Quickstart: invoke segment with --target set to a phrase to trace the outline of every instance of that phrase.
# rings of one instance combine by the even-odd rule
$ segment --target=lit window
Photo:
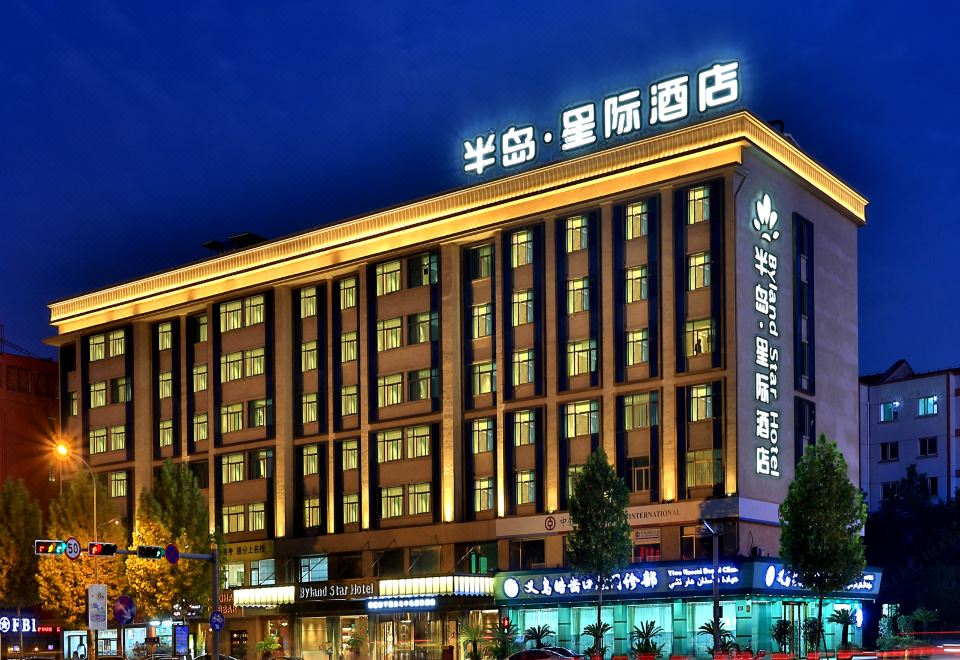
[[[928,396],[919,398],[918,403],[918,417],[937,415],[938,413],[938,396]]]
[[[350,332],[344,332],[341,336],[340,342],[341,352],[341,362],[348,362],[355,361],[357,358],[358,336],[356,331],[352,331]]]
[[[589,301],[589,286],[588,277],[568,279],[567,294],[567,312],[571,314],[589,310],[590,306]]]
[[[194,442],[202,442],[208,440],[208,417],[207,413],[196,413],[193,417],[193,438]]]
[[[472,328],[473,332],[472,337],[475,339],[491,335],[493,331],[493,324],[494,320],[493,313],[493,306],[489,302],[472,306],[471,312],[472,318]]]
[[[887,422],[894,421],[898,418],[899,410],[899,402],[887,402],[880,404],[880,422]]]
[[[438,269],[437,256],[435,252],[411,257],[408,262],[408,287],[412,288],[437,283],[438,279]]]
[[[565,405],[566,437],[571,438],[599,433],[599,403],[595,400],[571,402]]]
[[[118,451],[126,449],[126,430],[124,425],[115,425],[110,427],[110,451]]]
[[[937,449],[937,437],[923,437],[919,439],[919,456],[922,457],[936,456],[938,452]]]
[[[658,425],[658,398],[657,393],[643,393],[623,396],[624,422],[624,430],[629,431]]]
[[[881,442],[880,445],[881,461],[895,461],[899,460],[899,445],[898,441],[894,441],[890,442]]]
[[[415,483],[408,486],[408,511],[409,515],[417,515],[430,513],[431,507],[431,483]]]
[[[513,371],[513,385],[517,386],[534,382],[535,376],[535,362],[533,350],[526,349],[514,352],[512,361]]]
[[[301,371],[305,372],[317,369],[317,342],[313,339],[312,341],[301,342],[300,358],[301,356]]]
[[[703,354],[711,354],[714,349],[714,325],[713,320],[708,318],[699,320],[689,321],[686,323],[685,334],[686,357],[694,357]]]
[[[96,408],[105,406],[107,404],[106,391],[106,383],[105,381],[90,383],[90,408]]]
[[[193,366],[192,378],[193,392],[205,391],[207,388],[207,383],[208,369],[206,364],[198,364]]]
[[[88,338],[89,356],[89,362],[99,361],[105,358],[105,335],[95,335]]]
[[[359,520],[359,497],[358,493],[346,493],[343,497],[343,522],[345,525],[356,524]]]
[[[402,346],[402,318],[385,319],[377,323],[377,348],[378,352],[394,349]]]
[[[709,252],[702,252],[688,256],[688,290],[691,291],[710,286],[711,282],[711,261]]]
[[[649,338],[647,329],[630,330],[626,334],[626,366],[633,366],[649,362]]]
[[[381,514],[382,518],[391,518],[403,516],[403,486],[381,487]]]
[[[111,497],[115,498],[126,497],[127,491],[127,475],[125,471],[118,471],[109,473],[109,484]]]
[[[534,443],[536,436],[536,427],[535,422],[536,418],[536,414],[534,410],[519,410],[514,413],[513,420],[513,427],[514,446],[520,446]]]
[[[172,396],[172,372],[160,372],[158,378],[158,396],[160,399],[169,398]]]
[[[359,442],[356,440],[348,440],[343,442],[342,449],[342,454],[343,470],[357,469],[359,466]]]
[[[121,377],[111,380],[111,399],[112,403],[123,403],[129,401],[131,397],[131,386],[130,379],[126,377]]]
[[[627,481],[630,491],[636,493],[647,492],[651,490],[651,469],[649,456],[641,456],[627,459]]]
[[[264,427],[272,422],[272,401],[268,399],[251,400],[248,407],[249,417],[249,425],[251,428]]]
[[[307,287],[300,290],[300,319],[316,316],[317,312],[317,296],[316,287]]]
[[[302,456],[303,476],[307,476],[314,475],[319,473],[319,447],[317,444],[303,445],[302,452]]]
[[[340,311],[356,307],[357,303],[357,282],[356,278],[350,278],[339,281],[339,293]]]
[[[426,400],[430,399],[432,390],[432,384],[434,373],[432,369],[423,369],[408,373],[408,400],[413,401]]]
[[[243,377],[243,353],[239,351],[220,356],[221,378],[221,382],[228,382],[237,380]]]
[[[648,281],[647,268],[646,265],[627,268],[625,272],[625,302],[629,303],[646,300],[648,296]]]
[[[109,333],[109,357],[123,356],[125,352],[125,334],[124,330],[117,330]]]
[[[511,260],[513,268],[533,263],[533,236],[531,230],[516,231],[511,236]]]
[[[584,469],[584,465],[569,465],[567,471],[567,491],[568,497],[573,495],[577,479]]]
[[[375,269],[376,275],[376,295],[380,296],[399,291],[401,287],[401,266],[400,261],[392,261],[376,265]]]
[[[300,582],[304,583],[325,581],[329,579],[329,568],[328,555],[319,555],[305,556],[300,558]]]
[[[261,449],[254,452],[250,459],[251,465],[251,479],[273,478],[274,457],[272,449]]]
[[[596,341],[592,339],[569,342],[567,346],[567,374],[571,377],[594,372],[596,371],[597,358]]]
[[[721,451],[714,449],[688,451],[686,459],[686,479],[687,487],[711,486],[718,482],[721,472]]]
[[[472,364],[472,373],[473,395],[479,395],[488,394],[494,392],[496,388],[496,369],[495,364],[491,361],[487,361]]]
[[[535,474],[533,470],[525,470],[516,472],[516,504],[534,504],[536,500],[536,493]]]
[[[158,439],[160,447],[165,447],[172,446],[173,442],[173,422],[171,418],[166,420],[160,420],[158,426]]]
[[[256,325],[263,322],[264,306],[264,295],[257,295],[244,299],[245,324],[248,326]]]
[[[489,477],[475,479],[475,511],[477,512],[493,510],[494,505],[494,479]]]
[[[358,410],[358,389],[357,385],[351,385],[341,387],[341,416],[347,416],[357,414]]]
[[[220,304],[220,326],[221,332],[226,332],[238,329],[243,327],[243,300],[234,300]]]
[[[225,586],[228,588],[242,587],[245,583],[245,562],[240,562],[236,563],[226,563],[224,570],[226,576],[225,581]],[[227,521],[225,517],[223,521]]]
[[[172,324],[168,322],[158,324],[157,329],[158,349],[159,351],[170,349],[172,345]]]
[[[436,312],[424,312],[408,316],[408,343],[413,344],[425,343],[437,339],[439,335],[438,316]]]
[[[414,458],[425,457],[430,455],[431,436],[430,427],[425,425],[406,428],[405,432],[407,439],[407,458]]]
[[[222,511],[223,529],[224,533],[232,533],[245,531],[245,508],[243,504],[237,505],[227,505],[222,507]]]
[[[710,220],[710,194],[708,186],[701,186],[689,189],[687,192],[687,224],[690,225]]]
[[[254,376],[263,374],[265,369],[264,347],[244,350],[245,372],[245,376]]]
[[[234,453],[223,456],[222,465],[222,483],[226,484],[239,482],[245,479],[245,455],[242,453]]]
[[[301,397],[301,422],[305,424],[317,422],[318,417],[318,404],[317,393],[304,393]]]
[[[97,428],[89,430],[89,454],[95,454],[102,453],[107,451],[107,430],[104,426],[103,428]]]
[[[303,500],[304,512],[304,527],[307,528],[319,527],[321,523],[321,509],[319,497],[308,497]]]
[[[471,279],[475,279],[489,278],[493,272],[493,245],[483,245],[470,250]]]
[[[239,431],[243,429],[243,403],[234,403],[221,406],[221,428],[223,433]]]
[[[512,294],[512,316],[511,321],[513,326],[518,326],[534,322],[534,293],[532,288],[527,290],[515,291]]]
[[[76,391],[68,392],[68,416],[74,416],[78,415],[79,411],[79,403],[78,394]]]
[[[565,228],[566,234],[566,251],[570,253],[586,249],[588,248],[589,231],[586,216],[576,216],[567,219]]]
[[[624,229],[625,233],[625,240],[630,240],[646,236],[648,232],[648,206],[646,201],[639,202],[627,205],[625,209],[625,225]]]
[[[692,386],[689,391],[689,422],[695,422],[713,418],[713,399],[712,384]]]
[[[378,463],[382,463],[399,460],[403,458],[403,435],[401,429],[392,429],[392,430],[377,432]]]
[[[262,559],[260,560],[251,560],[250,565],[251,585],[271,585],[275,584],[275,559]]]
[[[392,374],[384,376],[378,378],[377,391],[378,389],[378,407],[382,408],[387,406],[399,404],[403,402],[403,374]]]
[[[473,452],[475,454],[492,451],[494,447],[494,438],[495,424],[493,418],[479,418],[471,421],[471,433]]]
[[[206,342],[208,339],[208,320],[206,314],[193,317],[191,327],[192,325],[192,338],[194,343]]]

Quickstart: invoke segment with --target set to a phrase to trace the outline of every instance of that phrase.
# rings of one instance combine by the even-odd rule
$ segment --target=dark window
[[[337,579],[354,579],[363,577],[362,553],[357,552],[355,553],[342,553],[335,556],[336,562],[336,570],[334,573]]]
[[[195,461],[188,464],[191,471],[196,478],[200,488],[209,488],[209,480],[208,461],[204,460],[202,461]]]
[[[545,548],[543,539],[519,539],[509,541],[510,570],[525,570],[544,567],[545,559]]]
[[[404,557],[404,549],[391,549],[376,553],[375,562],[375,575],[382,577],[401,576],[405,574]]]
[[[457,544],[455,550],[458,560],[456,572],[474,574],[489,574],[498,571],[498,548],[496,542],[479,544]]]
[[[439,546],[429,546],[431,547],[413,548],[410,551],[410,559],[409,574],[414,575],[437,575],[440,571],[440,550]]]
[[[436,283],[438,270],[437,257],[436,253],[430,253],[411,257],[408,261],[408,288],[416,287]]]
[[[933,456],[937,456],[937,437],[924,437],[919,439],[919,455],[922,457]]]

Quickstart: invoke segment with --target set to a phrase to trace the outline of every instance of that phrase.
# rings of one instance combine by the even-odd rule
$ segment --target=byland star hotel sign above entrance
[[[683,74],[652,82],[647,90],[637,87],[606,96],[599,103],[591,101],[567,108],[560,113],[559,127],[538,130],[532,123],[513,123],[499,133],[492,131],[462,141],[463,170],[470,175],[481,176],[492,171],[510,173],[535,164],[547,146],[559,141],[559,156],[578,155],[590,150],[607,146],[606,142],[620,138],[631,139],[644,135],[644,117],[648,128],[670,127],[701,118],[709,112],[738,103],[741,97],[738,61],[717,63],[697,71],[695,75]]]

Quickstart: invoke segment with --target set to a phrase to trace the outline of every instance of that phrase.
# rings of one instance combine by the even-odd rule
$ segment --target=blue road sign
[[[166,546],[164,551],[164,555],[167,561],[172,565],[178,564],[179,556],[179,551],[175,544],[170,543]]]
[[[118,625],[127,625],[133,622],[136,615],[136,608],[133,600],[130,596],[124,595],[120,595],[116,600],[113,606],[113,615],[115,620]]]
[[[210,616],[209,620],[211,629],[217,632],[221,631],[225,624],[225,619],[222,613],[218,611],[214,611]]]

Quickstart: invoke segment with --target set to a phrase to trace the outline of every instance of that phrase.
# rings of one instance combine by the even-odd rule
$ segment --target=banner
[[[87,595],[88,625],[88,629],[93,630],[107,630],[107,613],[108,609],[107,598],[107,589],[106,585],[98,584],[88,586]]]

